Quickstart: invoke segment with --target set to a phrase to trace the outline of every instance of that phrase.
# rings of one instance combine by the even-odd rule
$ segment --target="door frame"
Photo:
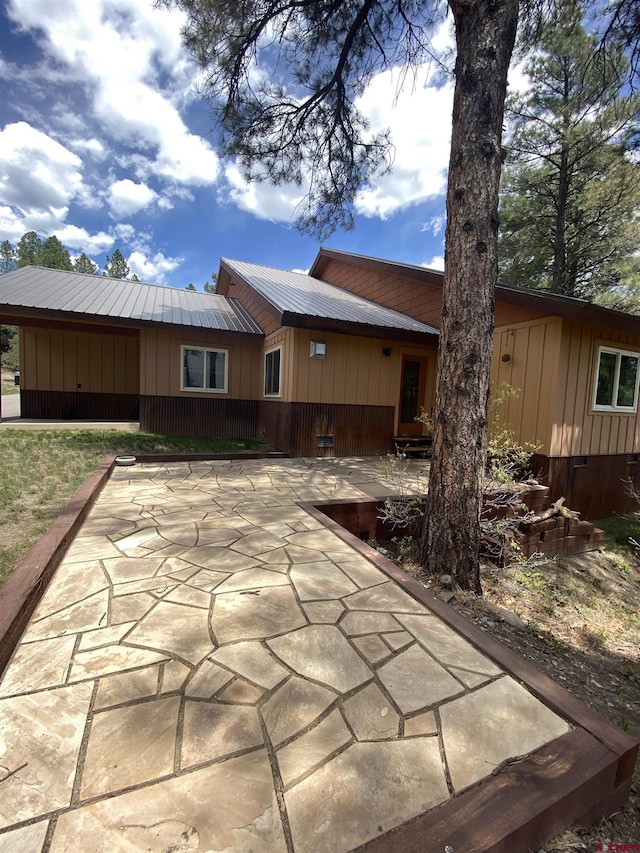
[[[420,364],[418,383],[418,404],[416,414],[417,416],[420,412],[425,403],[426,385],[429,357],[422,355],[415,355],[403,352],[402,356],[400,376],[400,385],[398,402],[397,425],[397,435],[422,435],[424,430],[424,426],[420,421],[403,422],[400,420],[402,411],[404,376],[405,364],[408,362],[416,362]]]

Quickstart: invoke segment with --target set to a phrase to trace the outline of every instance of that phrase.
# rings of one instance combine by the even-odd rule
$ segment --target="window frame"
[[[598,412],[607,412],[621,414],[636,414],[638,407],[638,392],[640,381],[640,352],[636,351],[623,349],[606,345],[599,345],[597,349],[592,402],[592,410]],[[621,362],[623,356],[634,358],[637,364],[633,402],[633,406],[622,406],[614,402],[618,397]],[[616,355],[611,398],[611,404],[597,403],[598,387],[598,382],[600,374],[600,365],[602,352]]]
[[[221,347],[208,347],[198,344],[194,345],[186,344],[182,344],[180,354],[180,390],[183,392],[206,393],[211,394],[228,394],[229,349]],[[184,381],[184,359],[186,350],[199,351],[204,353],[206,358],[206,354],[211,352],[224,355],[224,381],[223,388],[215,388],[191,386],[185,386]]]
[[[267,398],[280,398],[282,395],[282,354],[283,348],[281,344],[265,349],[264,356],[263,396]],[[267,360],[268,356],[278,351],[280,355],[278,362],[278,388],[277,392],[267,392]]]

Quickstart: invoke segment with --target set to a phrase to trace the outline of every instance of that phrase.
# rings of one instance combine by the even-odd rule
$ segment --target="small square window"
[[[280,396],[281,370],[281,346],[265,352],[265,369],[264,392],[264,396]]]
[[[637,405],[640,354],[599,346],[593,408],[597,410],[615,411],[632,413],[636,411]]]
[[[228,351],[215,349],[183,346],[181,350],[182,360],[182,381],[181,390],[190,391],[201,391],[219,393],[227,393],[228,363]]]

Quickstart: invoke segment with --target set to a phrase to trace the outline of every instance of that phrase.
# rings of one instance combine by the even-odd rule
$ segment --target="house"
[[[0,319],[21,327],[21,402],[23,417],[134,418],[145,431],[261,438],[294,455],[384,455],[393,448],[392,436],[422,432],[415,414],[433,409],[443,274],[428,269],[322,248],[307,275],[222,258],[215,295],[33,267],[18,269],[0,278]],[[496,295],[492,387],[504,382],[519,390],[505,405],[500,417],[509,422],[518,440],[537,445],[536,466],[559,497],[591,519],[629,508],[621,480],[637,478],[640,441],[637,406],[640,350],[640,318],[542,292],[499,286]]]

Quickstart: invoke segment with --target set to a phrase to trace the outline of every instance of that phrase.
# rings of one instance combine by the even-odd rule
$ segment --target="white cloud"
[[[0,133],[0,161],[4,165],[0,174],[0,193],[4,202],[15,206],[25,213],[40,212],[53,212],[57,209],[64,208],[82,192],[82,161],[77,155],[44,133],[22,121],[6,126]]]
[[[53,233],[58,237],[65,247],[72,249],[76,249],[89,255],[97,255],[111,248],[115,241],[115,237],[102,231],[95,234],[91,234],[84,228],[78,227],[74,225],[68,224],[55,229]]]
[[[10,0],[10,13],[19,26],[41,31],[43,47],[55,61],[64,63],[71,75],[84,82],[93,113],[105,131],[115,139],[145,153],[144,167],[136,176],[141,179],[154,174],[168,181],[194,186],[204,186],[216,183],[219,170],[219,159],[207,141],[190,132],[180,116],[178,107],[184,100],[197,71],[181,46],[180,31],[184,18],[181,12],[158,9],[148,0],[67,0],[53,4],[48,0]]]
[[[108,157],[109,151],[102,142],[95,138],[86,139],[80,138],[74,138],[68,140],[69,147],[80,154],[86,154],[92,157],[95,161],[102,162]]]
[[[444,271],[444,257],[439,255],[435,255],[430,261],[422,263],[421,266],[433,270]]]
[[[229,185],[226,191],[226,196],[232,200],[238,207],[262,219],[270,221],[289,222],[293,221],[298,204],[302,201],[306,190],[295,184],[286,184],[275,187],[267,182],[249,182],[245,180],[236,164],[229,164],[225,169],[225,176]],[[225,197],[220,193],[221,201]]]
[[[357,212],[369,217],[375,216],[385,219],[402,208],[445,193],[450,142],[453,83],[437,86],[429,85],[432,69],[426,66],[418,71],[412,86],[409,79],[398,94],[399,74],[397,69],[384,72],[374,78],[358,102],[358,107],[369,120],[372,131],[377,132],[390,126],[395,150],[394,162],[390,172],[377,179],[358,193],[355,203]]]
[[[147,207],[157,198],[157,193],[145,184],[141,183],[135,183],[129,179],[124,179],[112,183],[108,192],[108,203],[113,214],[117,217],[127,217],[134,214]]]
[[[431,219],[424,223],[421,229],[422,232],[430,232],[435,237],[436,237],[443,233],[446,225],[446,217],[444,213],[431,217]]]
[[[131,272],[136,274],[142,281],[159,284],[163,283],[167,273],[171,272],[177,268],[182,262],[182,258],[165,257],[163,253],[158,252],[151,256],[146,255],[140,251],[134,251],[129,255],[128,262]]]
[[[11,243],[15,244],[25,232],[27,229],[24,227],[22,218],[10,207],[3,205],[0,208],[0,240],[8,239]]]

